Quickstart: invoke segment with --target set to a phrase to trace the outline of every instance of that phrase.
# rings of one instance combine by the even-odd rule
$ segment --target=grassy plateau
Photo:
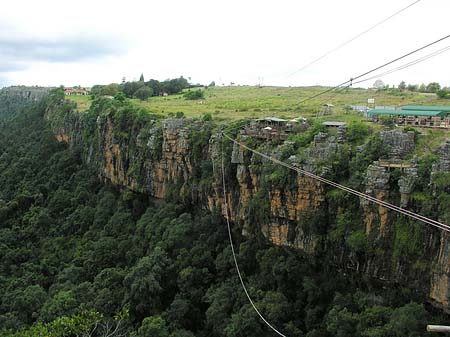
[[[135,99],[131,101],[138,107],[144,108],[151,112],[169,116],[178,112],[183,112],[186,117],[199,117],[207,113],[211,114],[216,121],[230,121],[245,118],[257,118],[271,116],[283,118],[306,117],[314,117],[322,119],[347,121],[358,120],[364,120],[363,116],[352,111],[348,112],[344,107],[348,105],[356,105],[367,106],[368,98],[375,98],[375,106],[398,106],[410,104],[439,105],[450,105],[449,100],[439,100],[435,94],[404,91],[402,92],[396,91],[392,92],[367,89],[352,89],[324,94],[300,104],[300,102],[327,89],[326,87],[266,87],[244,86],[234,86],[232,87],[211,87],[203,89],[205,98],[201,100],[188,100],[183,97],[183,93],[164,97],[152,97],[145,101]],[[72,96],[69,98],[77,103],[79,111],[86,111],[90,105],[90,96]],[[327,103],[335,105],[329,113],[325,114],[323,105]]]

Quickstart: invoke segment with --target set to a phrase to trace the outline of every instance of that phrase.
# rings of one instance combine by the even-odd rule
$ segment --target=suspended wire
[[[233,257],[234,262],[238,276],[240,280],[241,285],[251,305],[255,311],[265,324],[276,333],[280,336],[287,337],[280,332],[267,321],[257,308],[248,292],[242,277],[240,271],[235,252],[234,247],[232,236],[230,223],[229,219],[227,199],[226,194],[225,171],[224,165],[223,142],[223,137],[221,137],[221,160],[222,180],[224,200],[225,212],[225,216],[227,224],[228,230],[229,239]]]
[[[353,84],[357,84],[370,80],[384,76],[404,69],[425,61],[429,59],[439,55],[449,50],[450,50],[450,46],[446,47],[434,52],[415,60],[398,67],[379,74],[372,76],[368,78],[353,82]]]
[[[354,82],[356,80],[385,67],[398,61],[414,54],[420,51],[430,47],[446,39],[450,38],[450,34],[443,37],[428,44],[416,49],[401,56],[372,69],[355,77],[350,78],[350,80],[344,82],[338,85],[323,91],[319,93],[306,98],[298,103],[301,104],[307,101],[339,88],[343,86],[348,84],[352,85]]]
[[[329,102],[330,101],[335,98],[335,97],[343,92],[344,92],[353,85],[353,83],[339,88],[334,91],[331,96],[330,96],[326,98]]]
[[[323,59],[334,52],[349,44],[355,40],[369,32],[387,21],[401,13],[416,4],[422,0],[418,0],[414,2],[403,8],[386,18],[380,21],[362,32],[358,34],[334,48],[325,53],[307,64],[287,76],[287,78],[292,76],[304,70],[310,66]]]
[[[364,199],[402,214],[417,220],[445,231],[450,232],[450,226],[448,225],[415,213],[397,206],[368,195],[332,181],[309,172],[284,162],[253,149],[238,141],[230,137],[224,133],[223,135],[230,140],[236,144],[241,146],[246,149],[254,153],[275,163],[295,171],[304,175],[311,178],[332,186],[357,196]]]
[[[437,56],[449,50],[450,50],[450,45],[439,50],[433,52],[417,59],[409,62],[398,67],[379,74],[360,80],[339,88],[333,91],[333,95],[326,98],[329,101],[333,100],[336,96],[340,94],[350,87],[354,85],[385,76],[410,67],[425,61],[429,59]]]

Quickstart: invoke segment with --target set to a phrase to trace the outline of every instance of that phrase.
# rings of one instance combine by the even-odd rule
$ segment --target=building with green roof
[[[445,128],[450,128],[450,106],[418,106],[408,105],[396,110],[382,109],[373,109],[369,111],[369,115],[377,122],[384,116],[388,116],[392,117],[397,125],[422,127]]]
[[[402,110],[406,110],[411,111],[409,110],[422,111],[437,111],[450,112],[450,106],[422,106],[408,105],[402,107]]]

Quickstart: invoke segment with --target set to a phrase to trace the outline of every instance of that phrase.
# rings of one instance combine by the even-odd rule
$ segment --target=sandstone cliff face
[[[370,165],[367,171],[366,180],[366,188],[365,193],[381,200],[387,200],[389,193],[389,185],[390,173],[383,167],[375,165]],[[366,233],[368,235],[374,231],[374,229],[379,236],[386,236],[388,223],[388,209],[382,206],[375,206],[365,199],[361,199],[361,204],[364,210]],[[376,229],[375,226],[376,219],[378,220],[379,225]],[[373,210],[375,207],[375,213]]]
[[[432,299],[446,310],[449,311],[450,287],[450,233],[446,233],[441,236],[439,250],[433,262],[433,270],[432,275],[430,296]],[[450,139],[448,139],[435,151],[439,158],[438,162],[433,165],[431,180],[432,184],[434,176],[439,173],[450,173]]]
[[[10,87],[6,87],[0,90],[0,95],[4,95],[10,97],[16,97],[21,98],[25,100],[35,102],[39,101],[48,94],[51,88],[45,87],[38,87],[16,86],[12,86]]]
[[[100,177],[122,187],[146,194],[155,198],[165,198],[169,192],[189,196],[200,207],[212,209],[218,207],[225,216],[225,198],[231,220],[237,223],[245,235],[253,235],[256,229],[275,245],[294,247],[310,254],[329,254],[336,264],[346,268],[357,269],[377,278],[394,282],[413,282],[420,291],[428,291],[430,298],[447,310],[450,293],[448,282],[449,278],[450,244],[447,237],[436,231],[425,231],[424,251],[428,251],[426,258],[431,266],[426,268],[427,272],[412,266],[417,261],[406,261],[400,257],[393,259],[391,251],[395,242],[392,214],[383,207],[376,207],[360,200],[361,219],[354,219],[367,238],[378,245],[377,253],[362,255],[345,247],[339,247],[337,251],[326,251],[334,247],[323,246],[323,233],[306,225],[312,217],[320,218],[325,224],[345,212],[345,200],[338,202],[338,206],[331,204],[327,197],[328,188],[321,183],[294,173],[287,176],[290,186],[280,185],[276,180],[266,179],[274,173],[263,168],[269,164],[243,147],[236,145],[225,144],[225,164],[227,191],[223,191],[221,166],[222,140],[218,134],[213,134],[197,156],[191,135],[205,127],[201,122],[182,119],[170,119],[160,122],[148,121],[121,129],[113,116],[103,116],[89,122],[79,113],[73,112],[56,122],[51,110],[46,116],[52,125],[56,138],[74,147],[81,146],[85,160],[96,166]],[[284,159],[309,171],[325,175],[331,171],[331,158],[337,158],[345,143],[345,130],[339,130],[337,137],[319,133],[301,158],[294,156]],[[386,200],[391,196],[393,183],[392,171],[375,163],[366,170],[365,193]],[[399,179],[394,182],[403,207],[408,206],[417,175],[415,163],[409,168],[402,171]],[[394,133],[382,135],[384,141],[394,149],[393,156],[404,157],[415,145],[407,142],[414,136]],[[440,159],[435,171],[448,169],[450,160],[448,156],[450,141],[439,151]],[[206,162],[212,164],[204,169],[211,176],[206,185],[197,178],[199,166]],[[290,146],[288,142],[277,148],[265,147],[263,151],[280,159],[284,148]],[[242,135],[241,139],[244,143],[247,139]]]
[[[165,120],[162,125],[138,130],[136,134],[132,134],[124,139],[115,135],[113,121],[107,117],[106,121],[102,119],[97,120],[98,135],[98,149],[104,154],[97,158],[100,171],[100,176],[116,185],[127,187],[140,192],[146,193],[155,198],[163,199],[166,195],[168,187],[174,184],[178,184],[182,193],[184,184],[187,183],[192,174],[192,166],[190,157],[191,147],[189,140],[189,131],[194,126],[181,119]]]

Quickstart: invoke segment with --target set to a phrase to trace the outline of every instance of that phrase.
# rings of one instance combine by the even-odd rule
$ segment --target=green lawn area
[[[74,95],[67,98],[67,95],[66,98],[67,99],[71,100],[77,103],[77,107],[78,111],[84,111],[88,110],[91,104],[90,97],[91,96],[84,96],[82,95],[78,96]]]
[[[214,120],[219,121],[235,120],[245,118],[256,118],[270,116],[290,118],[301,116],[308,117],[320,117],[325,103],[330,103],[334,105],[331,115],[323,117],[328,120],[340,120],[344,121],[361,120],[362,116],[353,113],[345,114],[344,105],[367,105],[367,98],[375,98],[375,105],[396,106],[411,104],[444,105],[449,104],[448,100],[440,100],[433,94],[429,94],[405,92],[400,95],[395,95],[384,92],[377,92],[373,90],[359,89],[350,89],[336,93],[327,93],[307,102],[300,104],[303,99],[323,91],[325,87],[268,87],[240,86],[238,87],[212,87],[205,90],[205,99],[196,101],[183,99],[182,94],[163,97],[153,97],[144,102],[134,98],[132,101],[136,106],[145,108],[152,112],[165,115],[183,112],[186,117],[197,117],[210,112]],[[84,111],[89,108],[90,101],[88,96],[73,96],[69,98],[77,102],[79,111]]]

